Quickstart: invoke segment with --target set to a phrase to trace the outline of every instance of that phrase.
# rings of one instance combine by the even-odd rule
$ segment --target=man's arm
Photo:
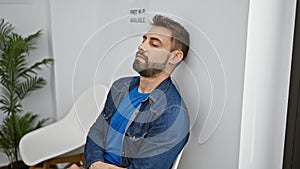
[[[99,161],[100,162],[96,162],[92,164],[89,168],[90,169],[126,169],[124,168],[119,167],[109,164],[107,164],[103,162]],[[80,167],[77,165],[76,164],[72,164],[69,168],[66,169],[85,169],[81,167]]]
[[[104,161],[104,151],[102,147],[98,145],[88,136],[86,141],[84,154],[86,161],[86,168],[90,168],[88,167],[93,163],[97,161]]]
[[[124,168],[123,168],[110,164],[105,163],[101,161],[96,161],[98,162],[94,162],[94,163],[90,165],[89,169],[126,169]]]
[[[84,154],[86,162],[86,168],[89,168],[90,165],[95,162],[100,161],[104,161],[104,147],[106,136],[105,136],[107,132],[109,125],[105,118],[105,115],[103,115],[105,111],[108,106],[110,95],[111,92],[109,92],[106,100],[104,108],[101,113],[97,118],[97,119],[94,124],[93,124],[89,130],[88,135],[86,139]]]
[[[85,152],[86,166],[88,169],[126,169],[114,165],[103,162],[104,161],[104,157],[103,153],[104,151],[102,147],[97,144],[88,136],[87,139],[85,148]]]

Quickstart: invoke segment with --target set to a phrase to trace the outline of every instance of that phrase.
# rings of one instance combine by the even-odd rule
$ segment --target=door
[[[285,149],[284,154],[283,169],[299,169],[300,167],[300,110],[300,22],[299,3],[297,3],[296,18],[295,29],[294,40],[293,55],[292,64],[291,77],[290,86],[289,101],[288,108],[287,123],[286,134]]]

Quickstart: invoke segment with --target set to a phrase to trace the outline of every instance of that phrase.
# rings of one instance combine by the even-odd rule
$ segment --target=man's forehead
[[[152,26],[148,32],[145,34],[151,35],[162,36],[171,37],[172,35],[172,33],[170,29],[164,27],[158,26]]]

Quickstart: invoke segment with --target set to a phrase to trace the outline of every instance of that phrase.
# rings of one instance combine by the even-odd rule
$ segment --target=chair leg
[[[50,162],[49,161],[45,161],[43,164],[43,169],[49,169],[50,165]]]
[[[83,164],[84,167],[86,164],[85,157],[84,159],[84,154],[81,154],[80,157],[80,159]]]
[[[43,169],[43,166],[30,166],[29,169]]]

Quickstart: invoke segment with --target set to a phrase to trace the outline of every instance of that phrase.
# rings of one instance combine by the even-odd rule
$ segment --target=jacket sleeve
[[[96,162],[97,161],[104,161],[104,151],[102,147],[98,145],[88,136],[86,140],[86,142],[84,154],[86,161],[86,168],[88,169],[92,163]]]
[[[109,99],[110,91],[109,93],[106,100],[104,108],[101,113],[98,117],[94,124],[93,124],[89,130],[88,135],[86,139],[84,154],[86,162],[86,168],[90,168],[88,167],[93,163],[97,161],[104,161],[104,149],[106,136],[109,125],[107,121],[107,117],[105,112],[108,112],[107,107],[109,107]]]

